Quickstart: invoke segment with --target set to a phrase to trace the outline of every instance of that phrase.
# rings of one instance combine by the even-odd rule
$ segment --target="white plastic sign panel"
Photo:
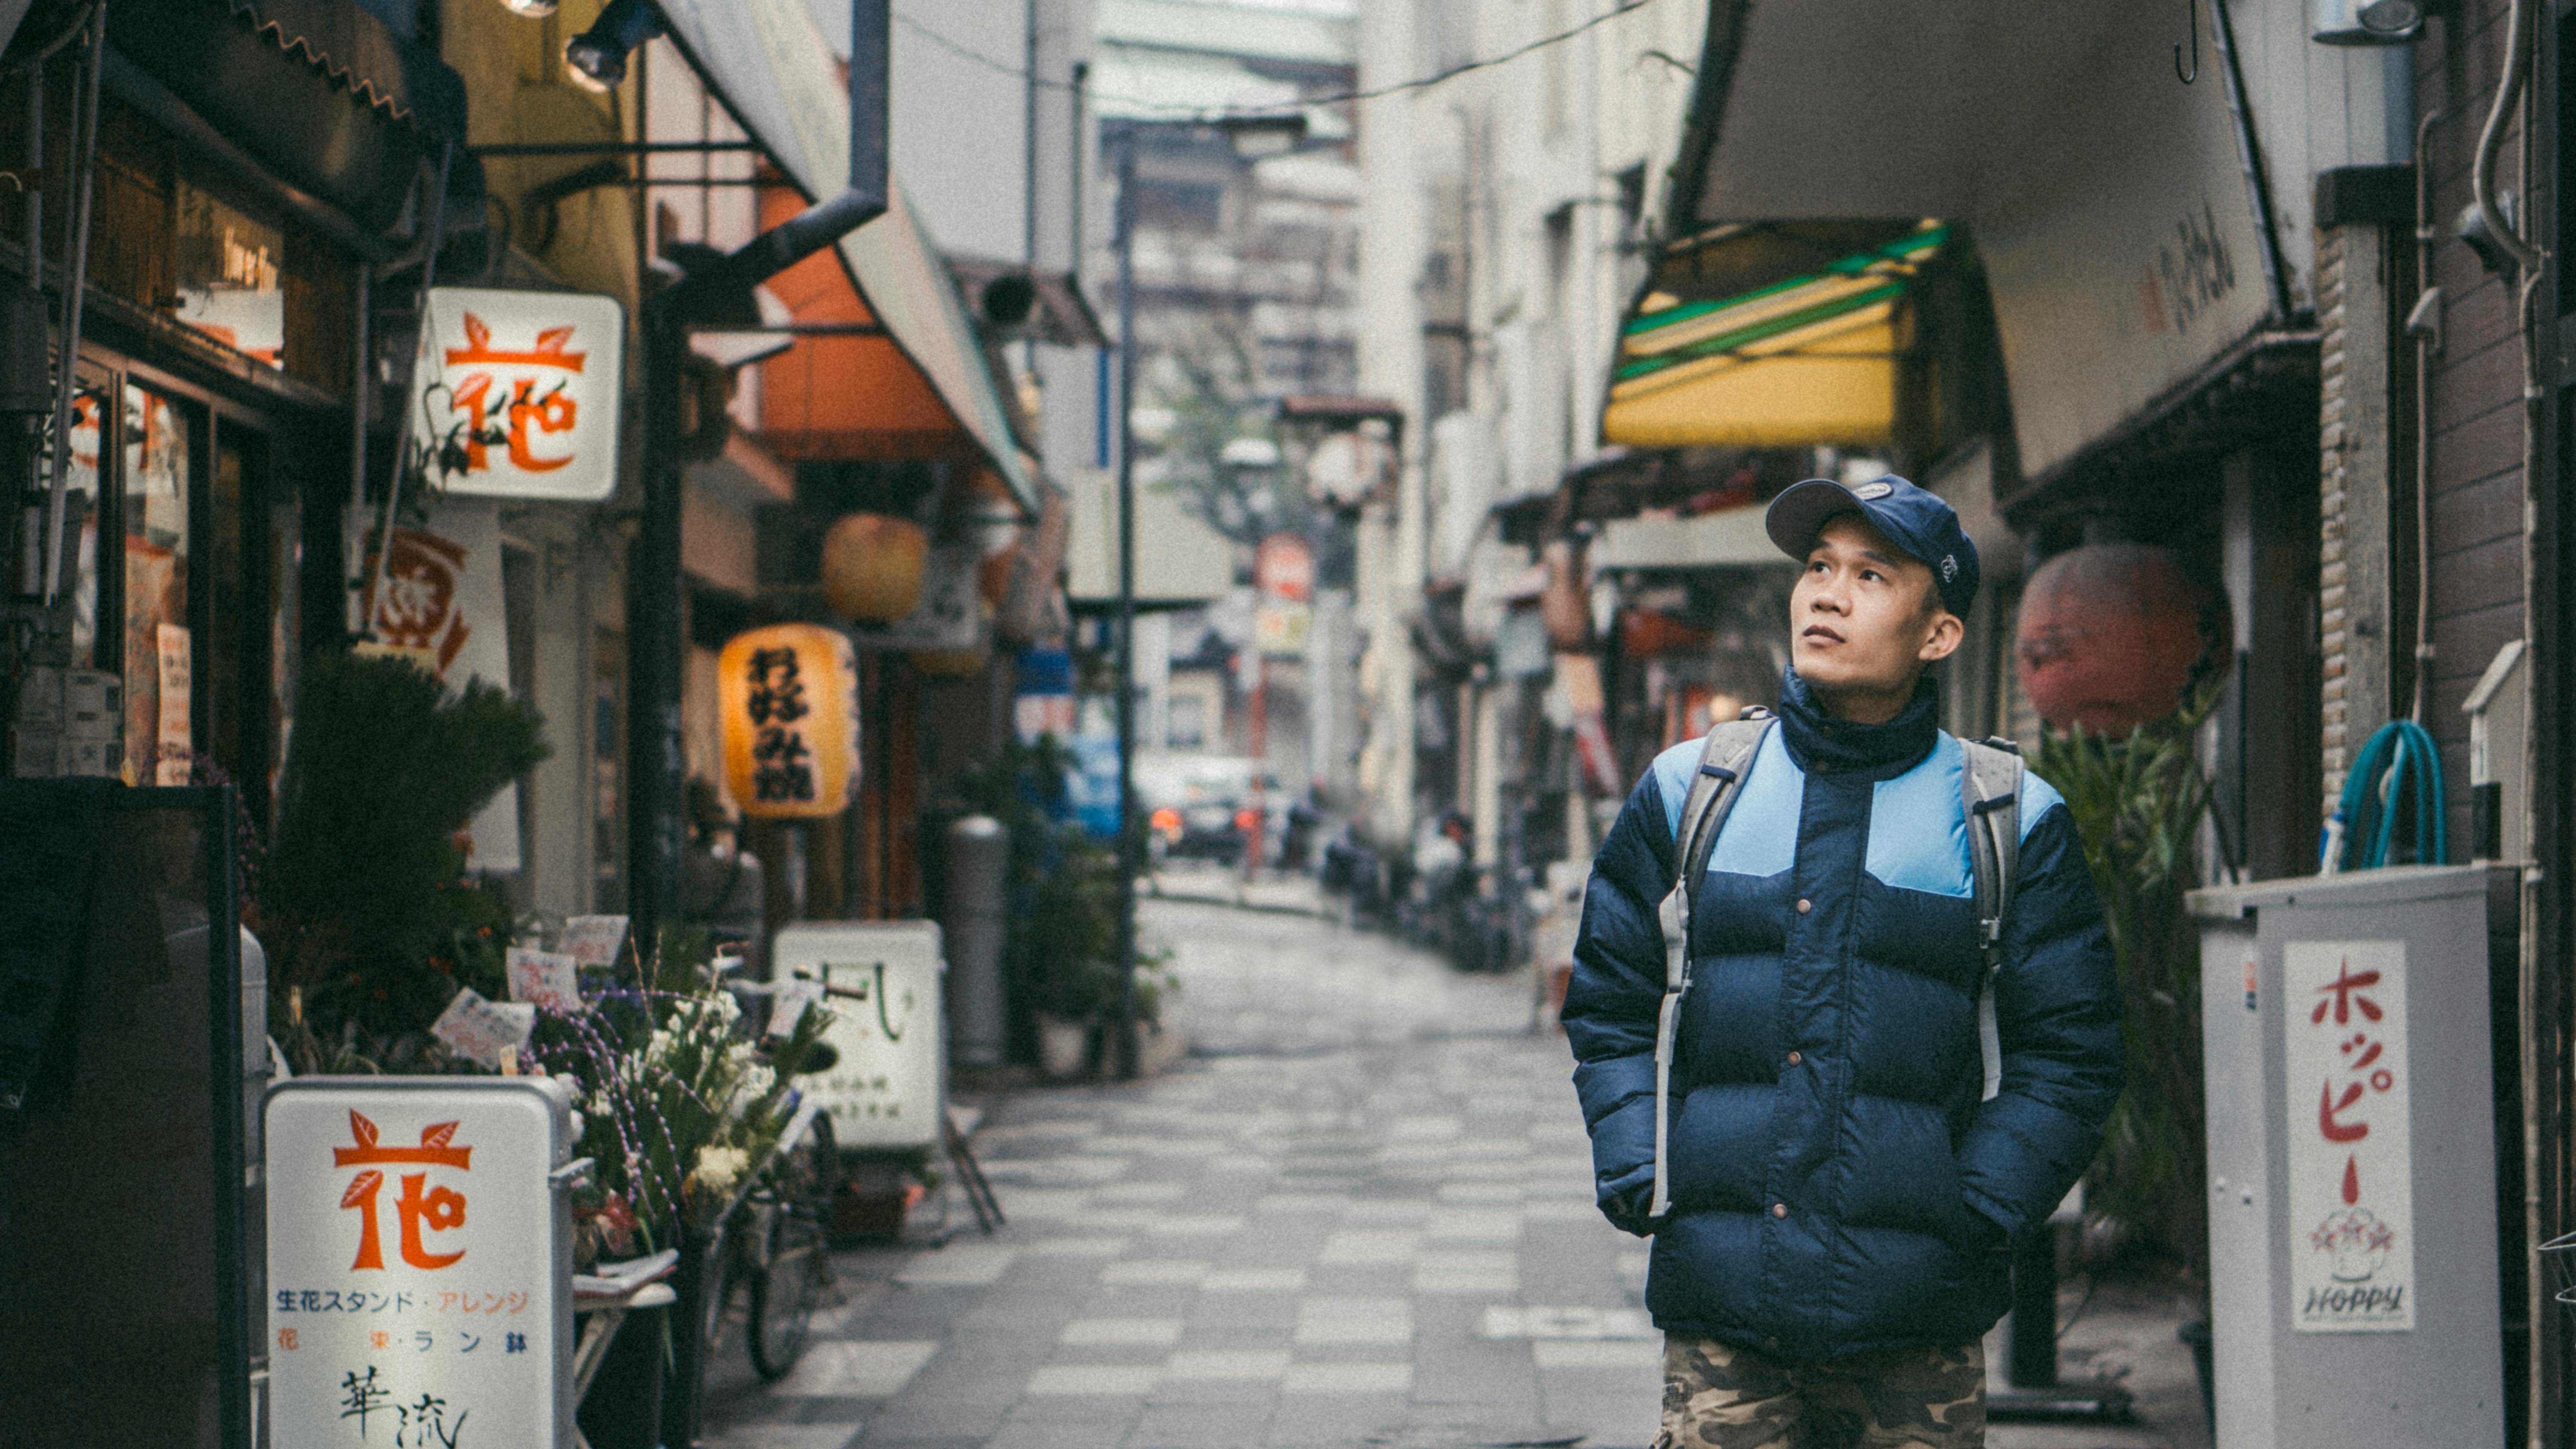
[[[280,1083],[266,1099],[267,1321],[273,1449],[364,1449],[368,1446],[541,1449],[572,1444],[571,1233],[568,1196],[549,1176],[568,1154],[570,1102],[563,1085],[548,1078],[313,1078]]]
[[[2286,1075],[2287,1195],[2292,1327],[2310,1333],[2410,1331],[2416,1326],[2405,941],[2297,941],[2284,944],[2283,1010]]]
[[[837,923],[801,923],[781,930],[773,950],[777,981],[823,980],[833,1023],[825,1038],[837,1051],[837,1061],[809,1090],[830,1114],[836,1142],[844,1148],[917,1148],[937,1145],[945,1099],[942,976],[945,968],[939,927],[933,922]]]
[[[444,287],[429,291],[405,427],[412,457],[422,460],[431,487],[454,494],[593,503],[607,499],[616,483],[624,310],[615,298],[581,293]]]

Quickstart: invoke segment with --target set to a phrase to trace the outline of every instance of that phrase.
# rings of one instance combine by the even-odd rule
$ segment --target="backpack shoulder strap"
[[[2001,965],[2001,932],[2013,893],[2020,841],[2019,798],[2024,766],[2016,744],[1998,740],[1960,741],[1963,755],[1962,788],[1966,827],[1970,845],[1983,967],[1980,979],[1978,1021],[1983,1070],[1981,1100],[1991,1100],[2000,1091],[2001,1053],[1994,987]]]
[[[1682,996],[1688,985],[1691,901],[1723,826],[1764,738],[1775,721],[1767,709],[1753,705],[1736,720],[1715,725],[1706,737],[1675,831],[1676,877],[1659,910],[1665,948],[1667,981],[1660,1009],[1656,1045],[1656,1100],[1653,1189],[1647,1216],[1660,1219],[1670,1208],[1667,1180],[1670,1080]]]
[[[1739,791],[1773,719],[1768,710],[1753,705],[1739,719],[1718,724],[1707,736],[1676,826],[1674,890],[1667,894],[1665,927],[1668,990],[1678,991],[1687,977],[1686,927],[1692,892],[1682,889],[1703,873]]]

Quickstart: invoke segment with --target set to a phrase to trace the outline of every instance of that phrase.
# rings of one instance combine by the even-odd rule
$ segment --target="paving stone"
[[[923,1243],[835,1255],[841,1298],[819,1315],[806,1360],[784,1386],[761,1385],[733,1344],[711,1383],[708,1449],[1433,1449],[1583,1433],[1589,1449],[1643,1449],[1657,1429],[1660,1339],[1641,1313],[1647,1246],[1610,1228],[1594,1208],[1592,1167],[1561,1038],[1528,1036],[1525,981],[1460,975],[1422,953],[1323,921],[1152,901],[1143,920],[1177,949],[1182,1026],[1203,1051],[1157,1079],[1026,1091],[986,1101],[976,1146],[1011,1222],[987,1239],[952,1195],[947,1225],[966,1233],[937,1252]],[[2172,1429],[2185,1398],[2197,1429],[2196,1392],[2167,1307],[2129,1305],[2108,1289],[2066,1338],[2070,1365],[2131,1375],[2158,1427],[2093,1434],[1999,1425],[1995,1449],[2206,1449],[2207,1440]]]

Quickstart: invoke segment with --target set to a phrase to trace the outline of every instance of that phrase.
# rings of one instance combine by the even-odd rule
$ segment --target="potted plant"
[[[426,1031],[462,985],[496,1000],[505,994],[504,960],[515,926],[508,904],[467,876],[462,833],[478,809],[549,753],[536,712],[479,679],[452,693],[437,677],[400,658],[319,652],[307,659],[299,686],[296,726],[281,777],[277,821],[258,883],[254,927],[273,963],[272,1027],[296,1070],[441,1070],[450,1065]]]
[[[2183,898],[2196,884],[2196,841],[2210,805],[2210,788],[2195,756],[2194,739],[2220,697],[2217,680],[2207,680],[2168,716],[2137,725],[2123,739],[2088,735],[2081,725],[2042,739],[2035,767],[2062,795],[2081,838],[2101,903],[2121,983],[2127,1087],[2106,1126],[2104,1149],[2088,1177],[2088,1209],[2172,1253],[2194,1306],[2195,1323],[2184,1325],[2207,1385],[2208,1239],[2199,944]]]

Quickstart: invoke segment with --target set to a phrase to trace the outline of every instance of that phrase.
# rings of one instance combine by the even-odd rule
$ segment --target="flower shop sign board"
[[[825,1005],[834,1019],[824,1038],[836,1049],[837,1061],[809,1091],[831,1115],[835,1139],[843,1148],[917,1148],[937,1146],[945,1104],[943,976],[945,965],[939,927],[931,921],[798,923],[780,930],[773,951],[777,981],[818,980],[826,985]]]
[[[449,1449],[492,1442],[543,1448],[572,1444],[572,1238],[566,1184],[557,1178],[571,1144],[569,1091],[551,1078],[307,1077],[277,1084],[265,1101],[266,1295],[272,1445],[279,1449],[397,1444]]]
[[[448,493],[580,503],[600,503],[612,493],[616,484],[624,312],[616,298],[567,292],[441,287],[428,292],[406,423],[408,453],[431,488]]]

